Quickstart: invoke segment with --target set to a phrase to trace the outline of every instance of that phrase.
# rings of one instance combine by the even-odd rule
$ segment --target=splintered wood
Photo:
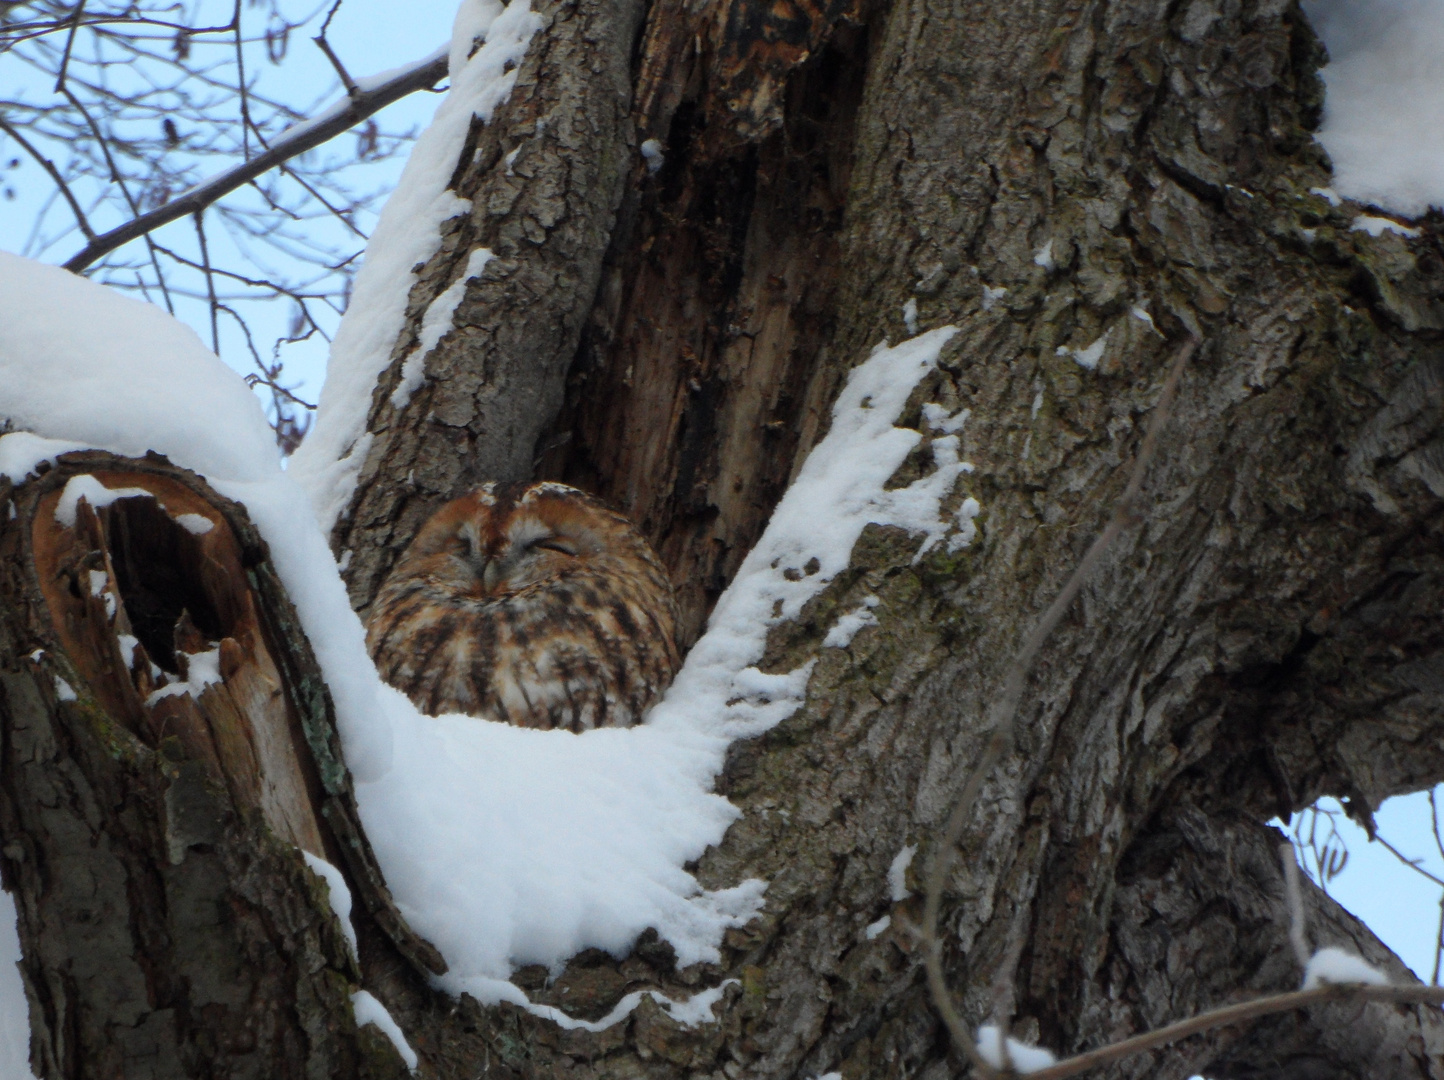
[[[284,693],[280,674],[263,634],[237,541],[226,521],[210,504],[168,476],[98,470],[89,474],[108,491],[145,490],[95,509],[83,493],[74,504],[74,526],[68,528],[57,513],[66,489],[56,488],[41,496],[31,526],[36,572],[60,642],[105,710],[148,744],[166,750],[167,740],[175,740],[178,758],[204,763],[211,779],[223,783],[238,811],[258,810],[278,837],[327,859],[304,774],[298,758],[299,722]],[[184,849],[171,851],[173,862],[184,856]]]
[[[0,502],[11,508],[0,529],[0,615],[10,618],[13,659],[37,685],[53,684],[53,702],[33,702],[59,730],[75,724],[77,749],[96,739],[119,769],[114,804],[141,807],[160,858],[180,868],[192,850],[268,851],[275,847],[262,833],[321,858],[342,870],[355,901],[351,917],[361,938],[395,950],[419,971],[431,976],[447,970],[439,951],[411,931],[397,909],[364,835],[325,680],[262,539],[241,506],[218,495],[200,478],[154,454],[137,460],[91,450],[67,455],[17,487],[0,477]],[[101,765],[78,749],[82,772]]]

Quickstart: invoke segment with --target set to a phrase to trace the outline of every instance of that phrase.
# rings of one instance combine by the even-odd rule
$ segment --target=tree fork
[[[0,870],[17,899],[36,1073],[44,1077],[227,1075],[387,1077],[405,1075],[398,1055],[374,1028],[357,1030],[348,1004],[360,972],[325,898],[326,888],[302,861],[303,849],[341,868],[356,901],[352,915],[368,948],[440,972],[445,964],[432,947],[409,932],[390,898],[363,833],[335,731],[331,699],[294,611],[243,508],[213,492],[202,479],[152,454],[142,461],[89,452],[62,455],[55,466],[19,486],[0,480],[0,623]],[[103,487],[127,494],[98,508],[89,505]]]

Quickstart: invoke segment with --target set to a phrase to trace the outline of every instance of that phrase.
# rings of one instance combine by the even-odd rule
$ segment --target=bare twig
[[[102,155],[112,180],[120,190],[133,216],[140,213],[139,207],[111,152],[110,141],[101,130],[89,111],[68,86],[60,86],[60,91],[85,121]],[[148,234],[146,240],[148,254],[157,283],[169,313],[174,315],[175,311],[169,289],[157,257],[155,244]]]
[[[1440,897],[1440,915],[1436,937],[1436,950],[1434,966],[1430,982],[1435,985],[1439,984],[1441,965],[1441,957],[1444,957],[1444,895]]]
[[[328,41],[327,32],[330,22],[341,6],[341,0],[335,0],[317,36],[313,40],[332,64],[348,96],[354,100],[360,92],[359,88],[351,77]]]
[[[235,61],[237,70],[237,89],[241,122],[242,148],[243,160],[249,161],[251,155],[250,148],[250,134],[255,129],[250,114],[244,64],[244,44],[241,25],[242,0],[235,0],[232,19],[234,38]]]
[[[1289,939],[1301,970],[1307,970],[1310,958],[1310,951],[1306,941],[1305,915],[1297,856],[1292,842],[1285,842],[1278,848],[1284,874],[1289,922]]]
[[[220,349],[218,330],[218,313],[219,307],[209,255],[207,241],[203,223],[203,210],[198,210],[193,217],[202,256],[203,270],[209,297],[209,310],[213,352],[219,355]]]
[[[1198,346],[1197,338],[1190,338],[1179,350],[1153,412],[1130,479],[1111,519],[1014,657],[1007,674],[1002,693],[989,710],[989,737],[982,753],[970,773],[931,856],[926,885],[923,925],[924,956],[930,994],[954,1041],[984,1077],[999,1075],[980,1055],[975,1040],[955,1008],[942,969],[941,945],[938,930],[942,891],[956,847],[983,783],[1012,744],[1015,718],[1026,677],[1037,654],[1115,537],[1140,519],[1137,504],[1145,473],[1156,451],[1159,432],[1167,420],[1182,372]]]
[[[1218,1008],[1155,1030],[1066,1059],[1048,1067],[1028,1073],[1029,1080],[1061,1080],[1141,1052],[1224,1026],[1326,1002],[1354,1000],[1398,1004],[1444,1004],[1444,987],[1414,984],[1405,986],[1347,985],[1326,985],[1317,989],[1286,992]]]
[[[96,235],[93,231],[85,214],[63,176],[51,160],[45,156],[27,140],[4,118],[0,116],[0,129],[15,141],[48,173],[62,195],[70,206],[80,230],[93,244],[96,240]]]
[[[1441,969],[1441,959],[1444,959],[1444,895],[1440,897],[1440,915],[1436,943],[1435,963],[1431,979],[1432,984],[1439,984]],[[1439,812],[1435,789],[1431,788],[1428,794],[1428,800],[1430,808],[1432,833],[1439,853],[1444,859],[1444,835],[1441,835]]]
[[[435,86],[447,74],[447,57],[443,54],[408,70],[369,90],[364,91],[340,110],[304,125],[294,135],[281,137],[268,151],[202,182],[175,199],[102,235],[93,237],[88,245],[65,263],[67,269],[80,272],[113,250],[164,225],[208,207],[218,199],[268,171],[322,144],[408,94]]]
[[[1409,858],[1390,843],[1380,834],[1372,838],[1379,843],[1402,863],[1430,881],[1444,888],[1444,879],[1426,869],[1420,864],[1422,860]]]
[[[87,0],[79,0],[70,19],[70,29],[67,36],[56,82],[54,88],[56,92],[61,92],[65,85],[66,75],[73,46]]]

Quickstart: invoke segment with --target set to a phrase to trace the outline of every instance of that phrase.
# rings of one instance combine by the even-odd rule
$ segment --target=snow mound
[[[1048,1050],[1018,1041],[1010,1037],[1006,1041],[1009,1061],[1018,1074],[1025,1074],[1040,1071],[1056,1063],[1056,1057]],[[994,1068],[1002,1070],[1005,1066],[1000,1029],[993,1025],[984,1025],[978,1029],[977,1049],[982,1058]]]
[[[1444,4],[1437,0],[1309,0],[1303,6],[1332,57],[1321,73],[1327,90],[1323,121],[1316,136],[1334,161],[1334,189],[1342,196],[1414,218],[1432,206],[1444,206]]]
[[[518,965],[540,963],[555,970],[585,946],[624,953],[643,930],[655,926],[685,964],[714,958],[724,930],[750,920],[762,903],[766,884],[751,880],[705,892],[684,867],[721,839],[739,811],[711,789],[730,741],[769,730],[803,704],[812,662],[779,674],[758,669],[770,627],[792,617],[848,565],[853,545],[869,522],[897,525],[923,538],[920,553],[958,533],[960,523],[942,508],[958,478],[972,467],[959,459],[959,434],[934,435],[934,470],[901,489],[884,487],[924,434],[894,426],[916,383],[934,367],[954,328],[936,329],[893,347],[881,346],[852,371],[835,407],[829,434],[807,459],[665,697],[639,727],[585,732],[534,731],[462,716],[425,717],[379,679],[312,507],[278,462],[269,430],[244,382],[166,317],[68,274],[52,282],[63,303],[32,294],[24,311],[11,311],[11,279],[53,278],[42,268],[7,256],[0,264],[0,404],[36,431],[0,437],[0,462],[23,475],[34,462],[79,443],[131,454],[162,448],[177,464],[202,470],[222,493],[243,503],[268,545],[336,698],[342,743],[366,828],[399,906],[415,929],[438,946],[451,967],[440,986],[490,1002],[508,999],[569,1026],[593,1026],[533,1004],[508,979]],[[706,1022],[723,989],[717,986],[683,1003],[660,1001],[679,1021]],[[46,379],[27,377],[31,354],[11,341],[51,342],[50,323],[59,327],[48,350]],[[118,306],[132,317],[123,323],[74,316]],[[126,394],[146,403],[133,413],[113,407]],[[84,391],[65,401],[56,388],[79,385]],[[640,993],[619,1004],[617,1019],[640,999]]]
[[[1390,985],[1387,976],[1356,955],[1334,946],[1318,950],[1310,959],[1306,968],[1302,989],[1307,990],[1318,989],[1327,984],[1383,985]]]
[[[153,449],[207,476],[254,480],[279,472],[279,454],[259,402],[244,382],[204,346],[193,331],[158,308],[97,285],[67,271],[0,251],[0,426],[72,442],[138,457]]]

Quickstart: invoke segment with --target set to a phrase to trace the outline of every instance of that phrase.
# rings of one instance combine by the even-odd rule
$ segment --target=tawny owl
[[[430,715],[458,712],[530,727],[580,729],[636,724],[674,676],[680,660],[675,640],[677,611],[669,580],[647,543],[626,519],[579,490],[557,483],[488,484],[443,506],[422,528],[382,586],[368,618],[368,647],[383,677]]]

